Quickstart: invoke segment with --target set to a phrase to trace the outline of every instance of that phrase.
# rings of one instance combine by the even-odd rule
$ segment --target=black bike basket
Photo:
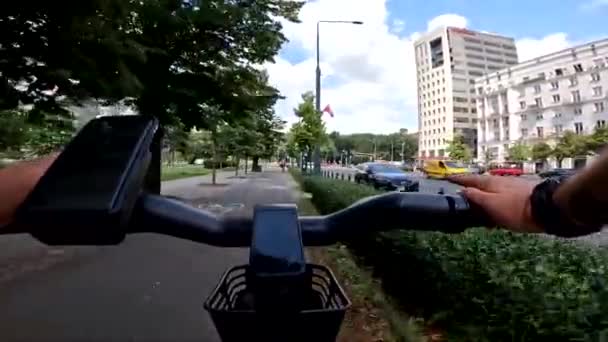
[[[270,310],[261,312],[255,310],[256,304],[252,291],[248,287],[249,265],[233,267],[224,274],[220,282],[206,301],[204,307],[209,312],[222,341],[246,341],[250,340],[263,341],[335,341],[346,311],[350,306],[350,302],[331,271],[325,266],[310,264],[306,264],[306,281],[310,286],[299,303],[301,307],[295,310]]]

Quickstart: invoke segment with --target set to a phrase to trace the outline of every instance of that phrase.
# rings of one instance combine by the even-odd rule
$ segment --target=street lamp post
[[[315,106],[317,113],[321,114],[321,81],[320,58],[320,32],[319,28],[321,23],[338,23],[360,25],[364,23],[361,21],[352,21],[330,20],[321,20],[317,21],[316,40],[316,89],[316,97]],[[318,174],[321,170],[320,150],[320,146],[316,144],[313,157],[314,161],[314,172]]]

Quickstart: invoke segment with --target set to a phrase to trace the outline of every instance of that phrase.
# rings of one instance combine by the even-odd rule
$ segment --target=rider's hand
[[[39,159],[19,162],[0,170],[0,226],[9,223],[12,219],[15,212],[18,207],[25,199],[37,183],[40,178],[56,158],[58,154],[54,154]]]
[[[463,193],[467,199],[482,209],[497,226],[518,232],[541,233],[542,229],[535,223],[531,215],[530,196],[536,184],[536,183],[519,178],[491,176],[463,175],[449,177],[449,180],[460,185],[464,186]]]

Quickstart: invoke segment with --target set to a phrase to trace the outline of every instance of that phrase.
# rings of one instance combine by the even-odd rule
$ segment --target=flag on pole
[[[333,119],[334,115],[334,114],[329,104],[323,109],[322,113],[323,111],[323,113],[327,112]]]

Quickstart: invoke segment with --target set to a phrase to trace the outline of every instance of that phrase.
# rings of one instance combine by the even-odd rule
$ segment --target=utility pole
[[[401,151],[401,158],[404,163],[405,161],[404,148],[405,142],[402,142]]]
[[[323,23],[346,24],[362,25],[364,23],[361,21],[355,21],[333,20],[317,20],[316,35],[316,62],[315,85],[315,108],[318,115],[322,115],[321,108],[321,80],[320,57],[320,24]],[[315,144],[313,160],[314,168],[313,167],[314,173],[320,174],[321,170],[321,158],[320,148],[319,144]]]
[[[374,138],[373,143],[373,160],[375,163],[376,159],[376,141]]]

